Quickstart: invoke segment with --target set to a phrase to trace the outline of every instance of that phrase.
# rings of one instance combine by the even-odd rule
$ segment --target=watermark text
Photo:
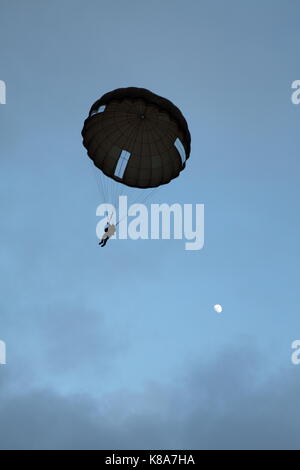
[[[167,240],[173,239],[180,240],[185,239],[185,250],[201,250],[204,245],[204,204],[183,204],[175,203],[171,205],[165,203],[161,204],[151,204],[150,207],[141,203],[128,206],[127,201],[127,196],[120,196],[117,210],[112,204],[100,204],[97,208],[96,215],[103,218],[98,223],[96,229],[97,238],[101,239],[106,224],[108,219],[113,224],[117,225],[117,233],[111,238],[128,239],[136,240],[141,239],[145,240],[147,239],[156,240],[160,239]]]
[[[291,100],[293,104],[298,105],[300,102],[300,80],[296,80],[292,82],[291,88],[295,90],[292,94],[291,96]]]
[[[291,348],[294,350],[291,356],[291,362],[295,365],[299,365],[300,363],[300,340],[294,340],[291,345]]]
[[[5,365],[6,363],[6,345],[4,341],[0,340],[0,365]]]
[[[6,104],[6,85],[5,81],[1,80],[0,81],[0,104]]]

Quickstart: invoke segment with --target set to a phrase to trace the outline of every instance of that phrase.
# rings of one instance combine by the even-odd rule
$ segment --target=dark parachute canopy
[[[144,88],[128,87],[130,88],[120,88],[105,94],[93,104],[82,130],[83,143],[89,156],[96,166],[108,177],[124,185],[135,188],[154,188],[167,183],[178,176],[185,167],[185,163],[190,155],[190,147],[191,139],[187,123],[181,112],[171,101],[159,96]]]

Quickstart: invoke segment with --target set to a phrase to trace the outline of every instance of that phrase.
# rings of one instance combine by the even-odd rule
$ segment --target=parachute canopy
[[[168,183],[178,176],[185,167],[185,163],[190,155],[190,147],[191,139],[186,120],[179,109],[170,101],[157,95],[146,89],[133,87],[120,88],[105,94],[93,104],[82,130],[83,143],[89,156],[97,167],[108,177],[127,186],[138,188],[153,188]]]

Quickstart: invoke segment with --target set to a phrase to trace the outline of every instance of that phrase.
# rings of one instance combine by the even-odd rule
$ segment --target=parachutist
[[[141,195],[144,190],[152,189],[144,198],[144,203],[155,189],[168,183],[179,176],[186,166],[186,160],[190,157],[191,145],[191,138],[187,123],[181,111],[169,100],[143,88],[133,87],[119,88],[105,94],[93,104],[85,121],[82,130],[83,143],[89,157],[100,172],[99,191],[102,190],[103,202],[115,203],[114,198],[123,193],[124,189],[130,191],[132,195]],[[103,247],[115,231],[115,225],[112,234],[109,229],[104,233],[99,245]]]
[[[104,230],[104,233],[100,242],[99,241],[99,246],[104,247],[109,239],[109,238],[113,236],[116,230],[116,228],[114,224],[107,223],[107,225]]]

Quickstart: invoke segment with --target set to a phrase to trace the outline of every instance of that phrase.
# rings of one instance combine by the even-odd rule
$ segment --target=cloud
[[[297,406],[300,389],[296,365],[264,379],[264,360],[256,350],[248,346],[241,350],[231,348],[219,356],[218,360],[205,365],[200,362],[192,364],[170,384],[164,385],[155,382],[147,383],[142,391],[134,393],[124,390],[102,396],[97,399],[85,394],[62,395],[53,390],[45,389],[7,394],[1,383],[0,402],[0,445],[2,449],[184,449],[299,449],[299,430],[300,412]]]

